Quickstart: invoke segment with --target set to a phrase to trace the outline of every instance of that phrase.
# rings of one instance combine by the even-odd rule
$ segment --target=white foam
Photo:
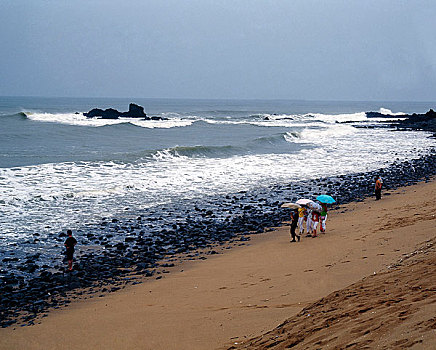
[[[31,120],[35,121],[44,122],[57,123],[80,126],[97,127],[120,124],[129,123],[139,127],[148,128],[163,128],[184,127],[192,124],[193,120],[177,118],[173,118],[166,120],[147,120],[135,118],[104,119],[100,118],[88,118],[81,113],[60,113],[58,114],[44,113],[26,112],[27,117]]]
[[[385,118],[387,117],[379,118],[368,118],[365,112],[357,112],[359,113],[335,114],[329,114],[313,113],[297,115],[288,115],[284,114],[280,115],[274,115],[266,114],[261,116],[264,118],[268,118],[267,120],[255,121],[248,123],[261,126],[281,126],[285,127],[290,126],[311,126],[310,123],[321,125],[319,123],[335,124],[336,123],[351,123],[349,124],[367,122],[373,123],[379,121],[392,121],[406,119],[399,117]],[[405,114],[401,112],[395,113],[387,109],[381,108],[379,112],[386,115],[400,116]]]
[[[152,120],[135,120],[131,122],[134,125],[139,126],[145,128],[165,128],[184,127],[189,126],[193,124],[194,120],[183,119],[177,118],[178,119],[160,120],[156,121]]]
[[[29,119],[40,122],[49,122],[85,126],[99,126],[127,123],[146,128],[163,128],[186,127],[201,120],[210,124],[248,125],[289,128],[283,138],[292,144],[299,143],[303,149],[299,152],[291,154],[259,154],[217,158],[203,157],[199,158],[182,156],[171,150],[159,151],[152,156],[133,163],[99,162],[70,162],[13,168],[0,168],[0,201],[2,212],[0,219],[0,233],[14,237],[23,230],[23,222],[27,231],[51,231],[69,226],[81,225],[125,207],[140,208],[183,198],[198,198],[204,195],[221,194],[273,184],[353,172],[373,170],[390,164],[396,159],[403,160],[417,157],[436,142],[422,132],[406,131],[393,133],[390,129],[376,129],[354,128],[352,124],[388,120],[384,118],[367,118],[365,113],[330,115],[325,114],[277,115],[265,114],[243,119],[215,119],[192,116],[168,115],[169,120],[158,121],[131,119],[106,120],[86,117],[82,114],[34,113],[27,113]],[[388,109],[380,109],[385,114],[393,114]]]
[[[77,114],[73,113],[51,114],[52,113],[41,113],[27,112],[25,113],[30,120],[42,122],[58,123],[71,125],[88,126],[98,127],[101,126],[118,124],[127,122],[127,120],[114,119],[107,119],[89,118],[85,117],[82,113]]]
[[[324,122],[331,123],[342,122],[340,123],[347,122],[360,122],[365,121],[368,119],[365,112],[358,112],[360,113],[342,114],[331,115],[325,114],[314,114],[314,117]]]
[[[274,114],[262,114],[252,119],[246,120],[218,120],[203,118],[204,121],[211,124],[231,124],[236,125],[241,124],[248,125],[252,125],[264,127],[299,127],[322,126],[326,124],[349,123],[356,123],[369,122],[373,123],[377,121],[382,121],[397,120],[402,118],[368,118],[365,112],[357,112],[359,113],[341,114],[327,114],[313,113],[296,115],[292,114],[282,114],[278,115]]]
[[[349,139],[351,135],[356,134],[360,131],[359,130],[349,125],[343,124],[333,124],[331,125],[327,125],[312,127],[305,127],[302,131],[298,132],[286,132],[285,138],[288,142],[305,143],[322,146],[329,144],[337,142],[345,138]]]
[[[182,198],[198,198],[204,195],[221,194],[272,184],[352,172],[366,171],[389,165],[396,158],[403,160],[417,157],[429,147],[434,145],[434,141],[421,132],[405,131],[395,133],[387,129],[356,129],[346,125],[337,124],[315,130],[307,128],[299,135],[287,134],[288,141],[296,142],[299,137],[308,147],[294,154],[263,154],[234,156],[229,158],[190,158],[167,151],[158,152],[154,158],[135,163],[95,162],[64,163],[0,169],[0,202],[2,206],[2,215],[0,219],[0,229],[4,235],[16,236],[26,223],[26,230],[38,231],[62,229],[65,225],[72,226],[90,222],[97,218],[110,215],[115,210],[126,207],[138,208]]]
[[[386,115],[403,115],[406,113],[400,112],[393,113],[395,112],[393,112],[389,109],[381,107],[379,110],[379,113]]]
[[[252,125],[264,127],[290,127],[311,126],[307,123],[313,123],[319,125],[319,123],[343,123],[389,121],[400,120],[404,118],[367,118],[366,113],[362,112],[345,114],[322,114],[318,113],[310,114],[261,114],[249,119],[217,119],[205,117],[191,116],[180,117],[179,113],[162,113],[160,116],[169,120],[146,120],[134,118],[107,119],[95,118],[88,118],[81,113],[54,113],[25,112],[28,118],[35,121],[57,123],[72,125],[97,127],[127,123],[130,123],[136,126],[146,128],[163,128],[186,127],[191,125],[197,121],[203,121],[212,124],[241,125]],[[393,113],[391,110],[381,107],[379,113],[386,115],[399,116],[404,114],[401,112]]]

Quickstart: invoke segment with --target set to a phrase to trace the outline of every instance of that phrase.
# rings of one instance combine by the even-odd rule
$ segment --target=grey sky
[[[0,95],[135,97],[308,99],[359,100],[411,100],[436,101],[436,1],[330,0],[321,1],[299,0],[276,1],[236,0],[227,1],[189,0],[52,0],[0,0]]]

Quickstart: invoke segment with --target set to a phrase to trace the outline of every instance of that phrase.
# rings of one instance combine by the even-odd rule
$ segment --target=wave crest
[[[228,145],[224,146],[207,146],[197,145],[195,146],[178,146],[162,150],[156,151],[152,156],[153,159],[158,160],[165,160],[171,158],[177,157],[196,158],[217,158],[240,154],[243,148]]]
[[[64,124],[78,126],[98,127],[122,124],[129,124],[140,127],[147,128],[165,128],[182,127],[191,125],[194,121],[177,118],[174,118],[166,120],[146,120],[135,118],[106,119],[96,118],[88,118],[81,113],[55,113],[23,112],[21,113],[30,120],[41,122],[46,122]]]

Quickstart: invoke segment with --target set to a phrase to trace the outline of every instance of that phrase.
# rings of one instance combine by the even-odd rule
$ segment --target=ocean
[[[305,180],[373,170],[389,166],[395,161],[414,159],[426,154],[436,143],[426,132],[412,131],[395,132],[392,128],[371,128],[379,120],[366,117],[365,112],[376,111],[386,114],[423,113],[434,107],[434,103],[414,102],[340,102],[269,100],[188,100],[164,99],[0,97],[0,256],[11,256],[15,250],[48,252],[53,244],[48,238],[68,229],[79,230],[104,218],[119,217],[182,203],[197,202],[244,191]],[[82,113],[94,108],[114,108],[125,112],[131,102],[141,105],[149,116],[160,116],[169,120],[150,121],[132,119],[120,120],[87,119]],[[180,217],[184,213],[174,211],[173,216]]]

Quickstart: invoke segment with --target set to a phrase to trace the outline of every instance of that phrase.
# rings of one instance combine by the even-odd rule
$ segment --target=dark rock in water
[[[104,119],[117,119],[120,117],[121,113],[115,109],[111,108],[104,110],[97,108],[83,114],[87,117],[90,118],[96,117],[100,117]]]
[[[371,112],[365,112],[366,116],[369,118],[391,118],[395,116],[391,115],[385,114],[379,112],[375,112],[369,111]],[[394,117],[397,117],[402,118],[407,116],[405,115],[398,115]]]
[[[132,118],[141,118],[145,120],[166,120],[166,118],[156,117],[149,118],[144,111],[144,107],[131,103],[127,112],[120,112],[116,109],[110,108],[104,110],[96,108],[84,113],[85,117],[91,118],[98,117],[104,119]]]
[[[144,108],[141,106],[131,103],[130,105],[129,103],[129,108],[128,112],[124,112],[120,114],[120,117],[137,118],[147,118],[147,116],[145,112],[144,113]]]
[[[393,122],[394,123],[389,122],[390,125],[399,129],[418,130],[422,130],[427,131],[436,132],[436,112],[432,109],[424,114],[418,114],[414,113],[410,115],[409,114],[399,115],[388,115],[377,112],[366,112],[366,116],[369,118],[405,118],[404,120],[400,120]]]

